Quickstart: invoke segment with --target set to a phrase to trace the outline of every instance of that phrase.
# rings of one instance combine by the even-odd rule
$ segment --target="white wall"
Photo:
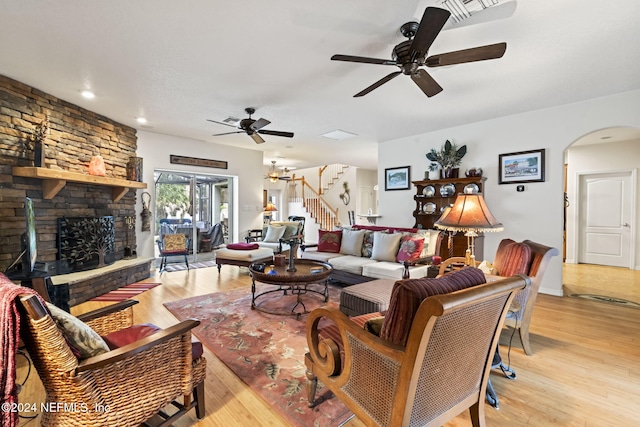
[[[237,242],[249,229],[262,227],[263,176],[262,165],[263,155],[261,151],[243,149],[230,146],[165,135],[144,131],[137,131],[138,143],[137,156],[144,158],[143,171],[144,182],[149,186],[147,190],[152,196],[151,212],[155,212],[154,203],[154,170],[158,169],[230,176],[233,180],[233,196],[234,208],[237,215],[233,217],[234,236],[230,236],[230,241]],[[139,190],[137,196],[136,215],[137,219],[136,230],[138,256],[153,257],[155,244],[153,231],[143,232],[141,228],[140,213],[142,209],[141,196],[142,191]],[[171,154],[190,157],[224,161],[228,162],[228,169],[223,169],[171,164],[170,159]]]
[[[614,171],[631,170],[640,167],[640,139],[621,142],[570,147],[567,151],[567,189],[569,205],[567,212],[567,262],[577,262],[577,249],[575,244],[576,222],[576,208],[579,204],[577,174],[594,173],[606,173]],[[635,260],[635,268],[640,270],[640,239],[637,231],[640,224],[640,209],[636,209],[635,245],[636,249]],[[636,200],[640,202],[640,185],[636,181]]]
[[[384,168],[411,165],[411,180],[421,180],[428,165],[425,155],[430,148],[439,147],[448,139],[458,144],[467,144],[468,152],[461,165],[461,170],[473,166],[482,167],[487,180],[485,186],[485,197],[488,205],[495,217],[504,224],[505,230],[500,233],[486,233],[484,254],[494,254],[501,239],[508,237],[518,241],[528,239],[562,249],[564,149],[582,136],[595,130],[617,126],[640,127],[640,91],[631,91],[619,94],[551,108],[514,115],[381,143],[378,152],[379,165],[378,174],[381,190],[379,194],[379,211],[382,225],[397,226],[410,226],[414,224],[412,213],[415,208],[413,198],[414,188],[404,191],[382,191]],[[525,192],[517,193],[515,184],[498,185],[498,154],[546,148],[546,182],[525,184]],[[541,292],[556,295],[562,295],[562,257],[554,257],[541,285]],[[437,103],[437,98],[424,101]]]

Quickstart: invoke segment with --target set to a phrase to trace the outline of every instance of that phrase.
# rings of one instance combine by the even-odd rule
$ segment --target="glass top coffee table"
[[[328,302],[329,298],[328,287],[328,281],[333,269],[329,263],[317,261],[299,259],[295,261],[296,271],[288,271],[288,266],[279,266],[259,264],[252,264],[249,268],[252,279],[252,296],[251,309],[278,315],[294,315],[299,319],[301,315],[309,313],[301,297],[308,293],[317,294],[324,297],[324,302]],[[268,307],[268,301],[263,298],[274,293],[280,293],[284,296],[289,294],[297,296],[296,304],[290,311],[276,310]],[[264,291],[256,294],[256,282],[268,285],[278,286],[277,288]],[[314,284],[321,285],[321,290],[314,289],[307,286]],[[264,270],[260,271],[262,265]],[[259,302],[259,298],[264,300]]]

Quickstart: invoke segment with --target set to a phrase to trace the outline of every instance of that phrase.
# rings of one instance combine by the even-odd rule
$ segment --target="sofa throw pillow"
[[[47,302],[46,305],[53,319],[56,323],[59,329],[68,342],[79,354],[82,359],[102,354],[109,351],[109,348],[105,341],[88,325],[72,315],[52,304]]]
[[[299,229],[298,225],[288,224],[286,224],[285,227],[286,228],[284,233],[282,237],[284,239],[290,239],[299,234]]]
[[[373,242],[373,231],[365,230],[364,229],[365,233],[363,239],[363,241],[361,253],[361,257],[370,258],[372,254]]]
[[[362,248],[365,232],[364,230],[360,230],[342,229],[342,235],[340,249],[340,253],[346,255],[351,255],[360,257],[361,255]]]
[[[410,235],[406,235],[402,237],[399,250],[397,254],[396,260],[399,262],[410,261],[414,261],[420,258],[422,253],[425,241],[424,237],[415,237]]]
[[[374,231],[373,245],[371,259],[379,261],[386,261],[395,262],[399,248],[402,235],[400,234],[390,234]]]
[[[416,233],[412,234],[413,237],[420,237],[424,239],[423,249],[420,255],[420,258],[424,258],[434,254],[436,246],[437,238],[439,231],[433,230],[423,230]]]
[[[518,274],[527,274],[528,272],[531,258],[531,250],[529,246],[523,243],[514,243],[509,244],[498,252],[496,258],[494,266],[500,276],[507,277]]]
[[[277,243],[284,234],[286,230],[286,226],[268,226],[266,234],[263,238],[263,242],[273,243]]]
[[[453,272],[436,279],[430,278],[410,279],[397,281],[394,285],[389,304],[389,308],[381,328],[380,337],[392,343],[404,346],[408,338],[414,316],[423,300],[430,296],[444,294],[456,291],[481,284],[486,283],[485,276],[481,270],[472,267],[468,267]]]
[[[332,231],[326,230],[319,230],[318,249],[319,252],[339,253],[341,245],[342,230],[336,230]]]
[[[381,329],[384,321],[384,316],[378,316],[380,317],[375,317],[366,321],[364,325],[364,329],[372,333],[377,336],[380,336]]]

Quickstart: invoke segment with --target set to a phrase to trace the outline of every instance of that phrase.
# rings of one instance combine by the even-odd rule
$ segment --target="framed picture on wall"
[[[402,167],[390,168],[385,169],[385,191],[392,190],[405,190],[410,188],[410,166],[406,166]]]
[[[541,182],[545,182],[545,149],[534,150],[502,154],[499,155],[499,184],[520,183]]]

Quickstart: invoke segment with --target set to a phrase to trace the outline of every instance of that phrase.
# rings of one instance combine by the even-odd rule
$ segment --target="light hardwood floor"
[[[510,352],[506,345],[501,346],[501,355],[516,369],[517,379],[512,382],[497,372],[492,373],[492,381],[500,399],[500,410],[485,406],[488,426],[637,426],[640,418],[640,310],[575,298],[540,295],[536,307],[531,328],[531,337],[534,355],[525,356],[516,337]],[[191,415],[180,420],[177,426],[288,426],[286,422],[209,351],[205,348],[208,365],[206,388],[207,417],[199,422]],[[215,268],[198,269],[187,272],[164,273],[161,277],[151,277],[148,281],[161,281],[162,285],[140,295],[135,310],[136,323],[151,322],[163,327],[176,323],[175,318],[163,307],[162,302],[213,292],[224,291],[251,284],[246,269],[224,265],[220,277]],[[640,272],[621,269],[598,268],[568,265],[565,274],[566,293],[594,293],[622,298],[639,302]],[[19,399],[23,402],[41,402],[43,397],[36,375],[33,373]],[[465,412],[446,425],[452,427],[472,425]],[[74,313],[90,310],[107,303],[86,303],[72,309]],[[360,427],[364,424],[355,418],[345,424],[349,427]],[[505,329],[500,344],[508,344],[511,333]],[[24,422],[20,425],[37,425],[37,421]],[[616,292],[623,288],[629,288],[623,295]],[[451,369],[456,368],[453,360]]]

